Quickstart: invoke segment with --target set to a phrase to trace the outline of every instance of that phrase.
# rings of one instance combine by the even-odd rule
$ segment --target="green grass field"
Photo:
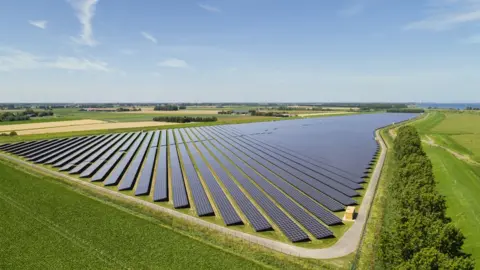
[[[352,260],[351,256],[344,258],[321,261],[309,259],[302,259],[282,254],[223,235],[161,214],[139,206],[124,202],[80,188],[67,180],[56,179],[0,159],[0,207],[2,214],[0,221],[0,229],[3,233],[0,239],[0,269],[36,269],[40,268],[59,269],[110,269],[114,268],[183,269],[258,269],[345,269]]]
[[[260,264],[189,238],[163,227],[148,219],[133,215],[127,211],[103,203],[72,191],[65,187],[46,178],[25,173],[0,163],[0,207],[2,214],[0,221],[0,230],[3,234],[0,238],[0,269],[36,269],[40,268],[59,269],[110,269],[131,268],[186,269],[194,266],[198,269],[229,269],[242,267],[256,269],[264,268]]]
[[[424,136],[428,136],[434,140],[438,144],[453,150],[463,155],[467,155],[475,161],[480,162],[480,114],[473,112],[440,111],[439,111],[437,111],[430,114],[425,120],[417,122],[414,126],[418,129],[419,133]]]
[[[442,195],[446,196],[448,209],[447,213],[461,230],[466,237],[464,248],[466,252],[470,253],[475,257],[477,265],[480,265],[480,226],[478,225],[480,221],[480,187],[480,166],[462,161],[446,150],[442,148],[428,145],[424,143],[423,145],[425,150],[432,162],[436,179],[438,182],[438,188]],[[464,112],[465,113],[441,111],[432,113],[424,120],[413,123],[423,137],[428,136],[434,139],[435,143],[464,155],[468,155],[478,162],[480,159],[480,114]]]

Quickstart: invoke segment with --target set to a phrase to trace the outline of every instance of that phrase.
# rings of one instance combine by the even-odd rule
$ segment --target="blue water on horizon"
[[[448,109],[452,109],[463,110],[467,107],[469,107],[480,108],[480,103],[417,103],[416,105],[421,108],[427,108],[431,107],[433,108]]]

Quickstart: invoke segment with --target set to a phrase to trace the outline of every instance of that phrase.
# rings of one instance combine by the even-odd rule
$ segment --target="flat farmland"
[[[71,121],[64,121],[52,122],[29,124],[24,124],[0,126],[0,132],[16,131],[18,135],[32,135],[43,134],[60,133],[80,131],[105,130],[109,130],[131,128],[152,127],[156,127],[169,125],[173,125],[176,123],[156,122],[152,121],[138,122],[127,122],[109,123],[98,120],[73,120]]]
[[[282,242],[295,243],[302,247],[315,248],[331,246],[350,226],[341,220],[345,206],[361,204],[363,190],[368,183],[368,173],[379,147],[373,137],[374,130],[390,123],[409,119],[415,115],[403,114],[378,114],[332,117],[262,123],[244,124],[215,127],[186,128],[144,132],[129,132],[18,143],[0,147],[4,151],[45,167],[96,185],[147,201],[212,223],[257,236]]]
[[[0,207],[2,214],[0,221],[0,229],[3,234],[0,238],[0,269],[118,269],[125,268],[136,269],[140,268],[159,269],[187,269],[194,265],[196,269],[235,269],[239,265],[253,269],[262,269],[264,264],[243,258],[205,243],[178,233],[149,217],[120,206],[79,193],[74,188],[61,184],[55,179],[41,176],[0,160]],[[188,256],[184,254],[195,254],[198,256]]]
[[[22,124],[18,124],[4,125],[0,126],[0,132],[18,131],[31,130],[49,128],[65,127],[74,126],[80,126],[89,125],[102,124],[106,123],[104,121],[96,120],[91,120],[88,119],[84,120],[76,120],[68,121],[52,122],[40,123]]]

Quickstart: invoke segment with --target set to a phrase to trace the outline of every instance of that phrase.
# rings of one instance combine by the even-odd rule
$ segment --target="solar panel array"
[[[406,120],[414,116],[407,114],[386,114],[342,117],[336,117],[337,121],[323,118],[242,125],[232,125],[143,132],[121,133],[15,143],[0,145],[0,150],[104,186],[110,186],[120,191],[132,190],[134,196],[143,196],[151,201],[171,204],[175,208],[190,208],[196,216],[215,216],[228,226],[247,226],[258,232],[273,230],[279,231],[292,242],[304,241],[334,237],[331,226],[342,226],[342,220],[334,213],[344,210],[347,205],[356,205],[358,197],[368,174],[375,164],[375,157],[380,148],[373,138],[373,131],[388,124]],[[364,123],[363,127],[357,123]]]

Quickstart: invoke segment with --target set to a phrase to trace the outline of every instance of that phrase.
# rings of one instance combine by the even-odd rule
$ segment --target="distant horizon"
[[[214,101],[197,102],[177,101],[97,101],[91,102],[87,101],[83,102],[55,101],[56,102],[40,101],[33,102],[21,101],[16,102],[0,102],[0,104],[127,104],[169,104],[167,103],[175,104],[179,103],[192,104],[265,104],[263,103],[272,104],[309,104],[307,105],[316,104],[343,104],[341,103],[350,104],[371,104],[375,103],[384,104],[445,104],[465,105],[474,104],[480,104],[480,102],[436,102],[411,102],[393,101],[395,102],[387,101],[341,101],[323,102],[319,101],[309,102],[281,101],[254,101],[250,102],[222,101],[218,102]]]

